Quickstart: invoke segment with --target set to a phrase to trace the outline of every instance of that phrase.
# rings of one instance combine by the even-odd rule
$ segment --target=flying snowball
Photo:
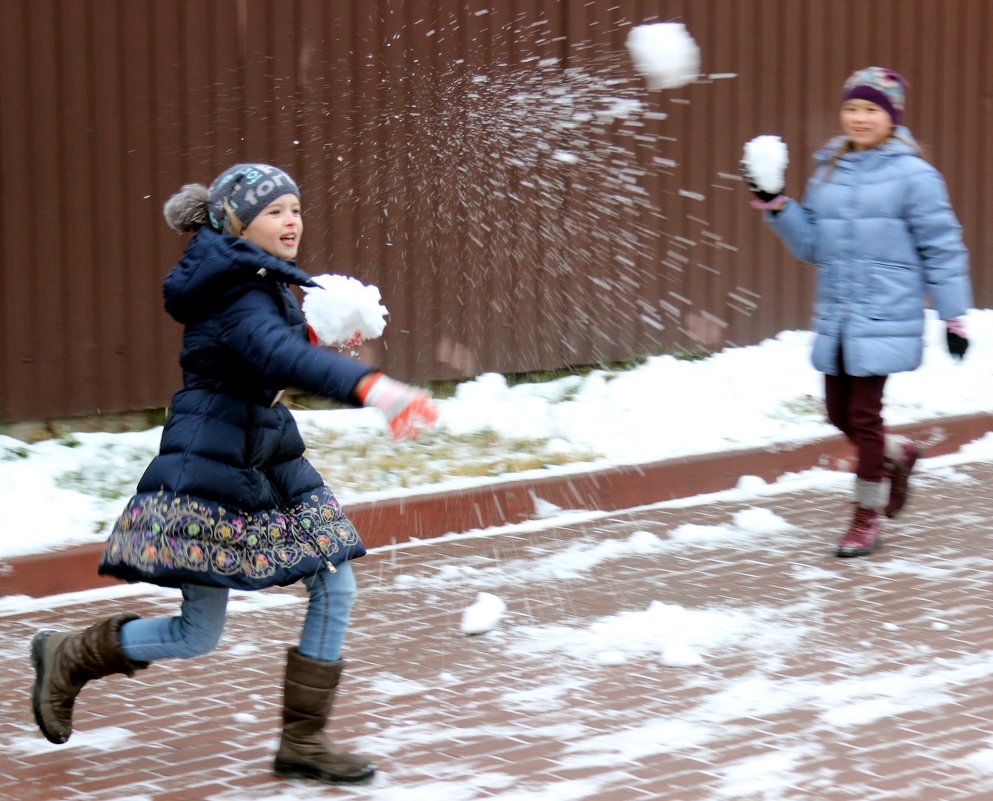
[[[305,296],[302,305],[307,322],[320,344],[342,348],[355,347],[363,342],[380,337],[386,326],[385,317],[389,311],[380,303],[381,297],[378,287],[372,285],[366,286],[353,277],[325,274],[312,278],[317,287],[304,287]]]
[[[490,631],[495,627],[506,610],[506,604],[498,597],[489,593],[482,592],[477,595],[475,602],[464,610],[461,625],[461,631],[465,634],[482,634]]]
[[[776,135],[760,135],[745,143],[742,164],[747,174],[762,191],[774,194],[780,193],[785,186],[785,171],[788,164],[788,146]]]
[[[700,65],[700,52],[696,42],[681,23],[656,23],[635,26],[629,32],[626,43],[636,70],[642,75],[651,90],[678,88],[687,85],[698,77]]]

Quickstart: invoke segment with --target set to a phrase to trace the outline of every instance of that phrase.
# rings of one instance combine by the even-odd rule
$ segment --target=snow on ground
[[[635,369],[617,373],[602,371],[541,383],[509,386],[502,376],[488,373],[460,385],[453,398],[440,400],[439,437],[491,433],[511,440],[543,440],[546,452],[598,454],[595,460],[532,471],[526,475],[547,475],[716,452],[811,441],[836,433],[822,416],[822,376],[808,364],[812,333],[791,330],[755,346],[728,349],[701,360],[680,360],[670,356],[654,357]],[[83,433],[30,445],[8,437],[0,437],[0,501],[8,514],[0,535],[0,558],[36,553],[72,544],[102,541],[158,444],[161,428],[122,434]],[[993,310],[973,310],[965,320],[973,344],[964,362],[956,363],[945,352],[943,325],[929,318],[923,366],[918,371],[894,375],[887,384],[885,416],[891,426],[938,417],[989,411],[993,390]],[[393,448],[377,409],[297,412],[306,439],[330,432],[341,436],[350,450],[366,442]],[[349,486],[348,460],[340,460],[343,472],[324,475],[344,504],[423,491],[458,488],[494,479],[452,477],[418,487],[416,475],[403,477],[408,486]],[[740,491],[761,491],[763,482],[744,476]],[[553,519],[569,511],[543,508],[540,515]],[[701,532],[685,531],[680,536],[699,537]]]
[[[881,719],[954,704],[958,688],[993,677],[991,653],[963,650],[953,657],[894,661],[870,673],[854,669],[851,676],[797,676],[782,672],[783,660],[804,647],[823,649],[840,664],[858,666],[878,657],[875,645],[831,646],[833,619],[823,612],[845,575],[808,564],[792,569],[805,588],[789,603],[715,603],[687,606],[660,581],[655,596],[597,617],[560,616],[525,620],[521,609],[506,609],[499,598],[511,585],[555,586],[558,593],[581,592],[605,563],[630,563],[636,557],[660,562],[687,549],[758,543],[771,536],[801,541],[808,535],[766,507],[746,506],[709,525],[679,525],[667,531],[636,529],[619,538],[546,539],[494,564],[489,554],[446,562],[415,562],[380,591],[396,598],[458,592],[468,604],[478,605],[475,629],[517,665],[555,664],[546,675],[523,669],[524,680],[500,688],[499,703],[510,710],[525,711],[537,722],[526,731],[529,738],[570,743],[558,764],[560,774],[592,763],[617,766],[589,779],[524,782],[509,774],[480,770],[469,780],[446,773],[452,766],[440,759],[414,787],[392,782],[388,758],[375,786],[339,792],[384,801],[412,801],[416,798],[475,799],[484,795],[506,801],[563,801],[593,798],[624,781],[627,765],[662,754],[708,753],[747,720],[770,720],[797,708],[809,713],[811,730],[853,734]],[[556,720],[554,714],[594,683],[622,680],[633,665],[643,672],[649,660],[672,674],[671,682],[700,689],[674,713],[591,729],[589,722]],[[721,763],[718,798],[788,801],[798,784],[818,780],[803,770],[823,752],[815,737],[808,743],[789,742],[768,752]],[[383,755],[402,749],[430,750],[452,742],[448,717],[428,715],[391,719],[351,738],[350,745],[360,752]],[[816,470],[768,484],[754,477],[725,492],[655,503],[644,508],[669,509],[723,501],[765,498],[811,485],[849,487],[848,474]],[[137,583],[45,598],[0,597],[0,619],[114,598],[175,599],[176,591]],[[441,673],[412,679],[390,671],[377,673],[363,692],[371,705],[410,695],[428,696],[445,686],[465,688],[464,669],[456,663]],[[66,746],[53,746],[32,732],[5,738],[4,745],[15,754],[45,754],[72,750],[113,752],[134,733],[116,726],[79,731]],[[953,559],[934,564],[928,554],[859,565],[870,575],[908,574],[935,582],[964,566]],[[986,437],[953,454],[923,460],[921,473],[960,483],[975,481],[957,466],[993,455],[993,437]],[[306,603],[306,594],[232,592],[229,613],[234,618]],[[575,510],[561,515],[452,537],[490,537],[553,528],[567,521],[608,519],[617,513]],[[461,743],[500,741],[521,735],[520,723],[482,722],[457,730]],[[880,622],[879,632],[941,629],[947,619],[963,620],[961,610],[945,609],[899,623]],[[989,786],[991,747],[963,756],[956,766],[984,788]],[[745,674],[715,672],[714,662],[731,651],[744,652],[751,669]],[[264,795],[265,801],[302,801],[313,796],[313,788],[300,782]],[[919,648],[916,639],[886,638],[895,656]],[[264,796],[219,791],[204,801],[231,801]],[[264,716],[240,712],[237,720],[253,724]],[[393,546],[393,550],[431,547],[424,541]],[[242,653],[251,645],[235,642],[226,647]]]

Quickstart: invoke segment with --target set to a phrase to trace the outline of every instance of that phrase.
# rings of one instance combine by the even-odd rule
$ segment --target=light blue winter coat
[[[766,213],[767,222],[797,258],[818,266],[813,325],[816,335],[812,357],[814,367],[825,374],[838,374],[838,345],[842,347],[845,373],[855,376],[883,375],[916,369],[922,358],[925,296],[944,321],[964,314],[972,303],[967,254],[942,175],[916,153],[909,131],[901,126],[894,137],[876,149],[847,152],[831,167],[826,163],[843,140],[836,138],[814,155],[817,168],[807,187],[802,206],[792,200],[777,214]]]

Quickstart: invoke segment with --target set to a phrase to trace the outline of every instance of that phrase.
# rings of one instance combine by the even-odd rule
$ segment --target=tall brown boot
[[[80,632],[57,632],[50,630],[39,631],[33,638],[31,644],[31,655],[36,677],[32,692],[32,707],[35,720],[45,737],[52,743],[64,744],[72,734],[72,713],[75,699],[87,681],[117,673],[132,676],[135,671],[148,667],[149,662],[135,662],[126,657],[120,648],[119,629],[125,622],[137,619],[136,615],[122,614],[111,617]]]
[[[284,688],[283,727],[279,748],[274,761],[274,771],[277,775],[295,778],[314,778],[329,784],[356,784],[370,781],[376,771],[367,759],[355,754],[331,750],[323,734],[323,730],[331,711],[336,690],[343,667],[343,661],[323,662],[304,656],[295,647],[288,650]]]

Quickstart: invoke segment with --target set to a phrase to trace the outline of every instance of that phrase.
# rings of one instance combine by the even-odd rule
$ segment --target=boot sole
[[[835,556],[843,558],[849,558],[865,556],[872,554],[878,548],[881,543],[878,539],[870,548],[850,549],[838,548],[835,552]]]
[[[334,774],[308,766],[284,762],[276,759],[273,770],[276,775],[285,778],[308,779],[314,779],[327,784],[336,785],[341,784],[360,785],[370,783],[375,775],[375,769],[371,767],[368,772],[353,777]]]
[[[56,632],[50,630],[43,630],[33,637],[31,643],[31,654],[32,664],[36,674],[34,684],[32,688],[32,710],[35,721],[45,738],[54,744],[63,744],[68,740],[68,736],[64,737],[52,734],[47,728],[41,712],[42,707],[41,700],[41,688],[44,677],[44,661],[43,656],[45,644],[49,636]]]

